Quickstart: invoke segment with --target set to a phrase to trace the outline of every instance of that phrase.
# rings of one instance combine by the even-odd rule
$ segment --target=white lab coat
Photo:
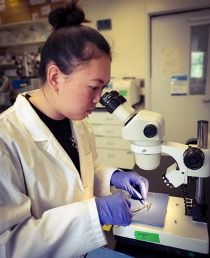
[[[24,96],[19,94],[13,106],[0,115],[0,258],[64,258],[77,257],[106,244],[106,239],[100,224],[93,193],[98,197],[110,194],[110,177],[116,168],[106,167],[95,164],[96,155],[95,142],[91,127],[87,120],[73,122],[73,132],[76,137],[77,141],[80,160],[81,178],[72,161],[43,122],[39,118]]]

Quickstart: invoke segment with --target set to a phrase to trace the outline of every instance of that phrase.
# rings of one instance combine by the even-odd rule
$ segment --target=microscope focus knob
[[[143,131],[144,135],[148,138],[153,138],[157,133],[157,127],[156,126],[152,124],[147,124],[149,125],[146,125]]]
[[[191,147],[191,145],[184,153],[184,163],[186,166],[188,168],[192,170],[196,170],[201,168],[203,166],[205,157],[203,152],[199,149],[195,147]]]

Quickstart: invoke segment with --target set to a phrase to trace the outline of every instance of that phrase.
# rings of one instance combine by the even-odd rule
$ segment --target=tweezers
[[[152,203],[153,202],[148,202],[146,205],[139,207],[136,208],[131,210],[131,212],[135,212],[145,209],[146,207],[148,212],[149,211],[151,207]]]

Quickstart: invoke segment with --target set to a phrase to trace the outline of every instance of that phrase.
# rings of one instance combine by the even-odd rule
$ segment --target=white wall
[[[86,11],[87,17],[93,22],[89,25],[96,28],[96,21],[100,19],[112,19],[112,30],[101,32],[109,41],[113,47],[112,77],[119,78],[125,76],[134,76],[138,78],[146,79],[148,71],[148,51],[149,47],[148,36],[148,27],[147,13],[162,12],[166,12],[170,10],[190,9],[203,6],[210,6],[210,0],[155,0],[83,0],[83,5]]]
[[[96,21],[99,19],[105,19],[110,18],[112,21],[112,30],[108,31],[101,32],[109,41],[113,47],[113,51],[112,74],[115,78],[120,78],[124,76],[134,76],[138,78],[144,78],[146,72],[144,63],[145,59],[145,33],[146,25],[145,20],[146,1],[138,0],[133,0],[129,1],[125,0],[89,0],[84,2],[87,7],[87,15],[92,21],[92,26],[96,29]]]

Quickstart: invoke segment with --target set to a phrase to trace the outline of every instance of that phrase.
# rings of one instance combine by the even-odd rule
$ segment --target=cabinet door
[[[99,154],[97,162],[102,163],[108,166],[112,166],[124,169],[133,169],[133,168],[135,164],[134,155],[131,151],[121,150],[112,149],[98,148],[98,154]]]
[[[96,137],[99,136],[117,137],[119,138],[123,137],[121,136],[122,134],[122,129],[123,127],[119,125],[103,125],[101,124],[97,125],[99,124],[93,126],[94,133]]]
[[[113,115],[104,110],[100,111],[94,111],[89,117],[90,121],[94,124],[99,124],[116,125],[122,125],[122,123]]]
[[[113,149],[120,150],[130,150],[131,146],[130,142],[120,138],[110,137],[95,137],[96,139],[96,146],[99,148]]]

